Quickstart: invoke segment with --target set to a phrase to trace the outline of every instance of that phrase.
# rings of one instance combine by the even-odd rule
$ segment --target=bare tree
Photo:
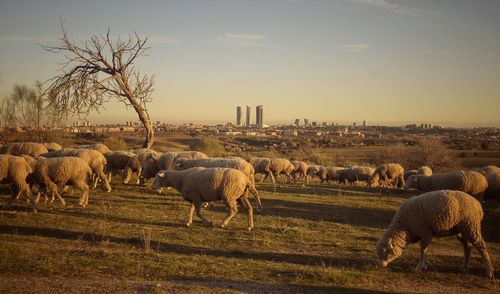
[[[0,103],[0,143],[4,144],[8,143],[8,136],[9,130],[7,130],[13,126],[15,111],[14,112],[14,107],[11,100],[9,99],[3,99]]]
[[[59,110],[69,114],[73,113],[86,116],[93,110],[98,111],[103,108],[103,104],[111,99],[115,99],[134,109],[146,130],[146,137],[142,147],[150,148],[154,140],[154,134],[153,125],[146,106],[152,100],[151,96],[154,84],[154,77],[142,74],[135,69],[134,65],[138,57],[143,56],[150,47],[146,46],[149,37],[140,38],[137,33],[130,35],[125,39],[112,39],[109,28],[106,35],[94,35],[80,44],[71,40],[61,21],[62,36],[60,40],[61,44],[57,46],[42,46],[42,48],[50,52],[64,54],[65,61],[60,69],[61,73],[48,81],[49,98],[53,104],[58,105]]]

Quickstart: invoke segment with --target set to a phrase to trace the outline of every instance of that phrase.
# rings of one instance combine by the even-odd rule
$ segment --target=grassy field
[[[385,190],[356,187],[286,185],[275,188],[271,184],[258,185],[264,208],[255,215],[255,231],[246,231],[246,215],[240,211],[227,228],[204,227],[196,217],[192,227],[184,227],[189,205],[173,190],[169,190],[163,195],[154,194],[147,187],[119,184],[115,180],[113,193],[107,194],[100,189],[91,192],[88,209],[77,208],[77,194],[65,196],[70,207],[63,208],[58,204],[42,205],[38,214],[29,212],[23,200],[10,211],[0,210],[0,292],[78,293],[83,292],[145,293],[184,292],[209,293],[232,292],[266,293],[273,292],[454,292],[496,292],[493,281],[485,278],[478,253],[474,251],[469,275],[461,273],[462,251],[460,243],[454,238],[435,239],[429,253],[430,270],[424,272],[415,271],[419,249],[416,244],[410,245],[403,255],[386,269],[378,269],[375,265],[375,243],[389,223],[395,211],[404,200],[412,195],[400,190]],[[500,270],[500,207],[497,200],[486,204],[486,217],[483,228],[495,268]],[[219,203],[204,212],[218,224],[225,214],[225,206]],[[0,203],[7,201],[9,191],[4,187],[0,192]]]

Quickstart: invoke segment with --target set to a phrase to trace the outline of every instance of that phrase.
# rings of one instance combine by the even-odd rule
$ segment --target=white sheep
[[[197,151],[181,151],[177,152],[165,152],[160,155],[157,161],[157,166],[158,170],[165,170],[172,169],[174,164],[175,160],[179,158],[192,159],[200,159],[207,158],[209,157],[205,154],[201,152]]]
[[[58,157],[54,158],[41,158],[37,160],[35,168],[32,177],[35,183],[39,185],[42,190],[47,189],[60,200],[64,207],[66,203],[59,193],[58,190],[58,186],[62,186],[69,185],[82,191],[82,194],[79,200],[79,205],[85,207],[88,205],[89,187],[86,182],[92,175],[92,171],[87,162],[77,157]],[[40,196],[38,192],[37,203]]]
[[[480,173],[473,171],[459,171],[457,172],[434,174],[430,176],[418,175],[409,176],[405,186],[408,190],[412,188],[424,192],[439,190],[458,190],[469,194],[481,200],[486,189],[487,189],[488,185],[486,178]]]
[[[24,155],[28,155],[32,157],[36,158],[41,155],[48,152],[47,148],[41,143],[27,142],[22,142],[18,143],[12,143],[4,145],[0,148],[0,154],[16,155],[17,156]]]
[[[54,142],[51,142],[47,143],[42,143],[47,149],[50,153],[50,151],[55,151],[59,150],[63,148],[60,144]]]
[[[180,158],[175,161],[174,165],[174,169],[179,170],[183,170],[194,167],[201,167],[210,168],[214,167],[231,168],[239,170],[245,174],[249,178],[252,183],[255,183],[255,171],[251,164],[242,159],[228,158],[216,158],[194,159],[190,159]]]
[[[486,175],[492,173],[500,173],[500,167],[498,167],[494,165],[488,165],[490,166],[485,166],[481,168],[477,169],[479,170],[477,171],[484,175]]]
[[[429,176],[433,174],[433,172],[431,168],[427,166],[420,166],[422,167],[418,168],[417,173],[421,175]]]
[[[317,165],[309,165],[307,170],[306,183],[307,184],[309,184],[309,179],[312,178],[316,177],[319,178],[321,183],[324,183],[322,182],[326,181],[327,175],[327,170],[323,166]]]
[[[291,162],[292,164],[295,168],[292,172],[291,174],[294,179],[295,182],[303,178],[305,179],[307,176],[308,165],[306,162],[297,160],[292,160]],[[295,176],[298,174],[298,177]]]
[[[12,197],[7,201],[6,207],[9,207],[13,200],[19,198],[20,195],[23,194],[30,199],[32,207],[34,212],[37,212],[37,208],[34,199],[27,182],[27,178],[33,170],[29,164],[24,158],[16,156],[10,155],[0,155],[0,182],[4,183],[9,184],[10,188],[12,192]]]
[[[494,272],[486,246],[481,233],[481,222],[483,218],[483,211],[480,203],[469,195],[460,191],[440,190],[419,195],[406,200],[398,210],[388,228],[376,245],[376,249],[379,265],[385,267],[392,261],[400,256],[407,244],[420,241],[420,260],[417,266],[417,270],[423,270],[427,268],[427,261],[426,252],[431,242],[433,237],[457,236],[464,248],[464,261],[462,269],[466,272],[469,268],[470,250],[471,245],[477,248],[482,258],[487,277],[493,277]]]
[[[91,149],[96,150],[102,153],[103,154],[110,152],[111,150],[109,147],[104,144],[100,143],[95,143],[97,144],[80,145],[74,146],[71,148],[80,149]]]
[[[173,187],[182,194],[183,198],[190,202],[191,206],[189,212],[187,226],[192,224],[193,213],[196,209],[196,214],[205,224],[212,225],[212,222],[203,216],[201,212],[203,202],[210,202],[220,200],[224,201],[228,208],[228,214],[224,219],[220,226],[225,227],[228,223],[237,213],[237,202],[247,211],[248,226],[248,230],[253,229],[253,210],[248,198],[248,192],[250,192],[256,197],[259,209],[261,208],[261,204],[259,196],[253,184],[247,176],[240,171],[230,168],[210,168],[196,167],[180,171],[172,170],[164,170],[159,172],[154,179],[151,188],[156,191],[162,187]]]
[[[404,168],[400,164],[394,163],[389,163],[387,164],[382,164],[377,167],[368,181],[368,186],[372,187],[377,186],[382,186],[389,185],[389,183],[393,183],[397,187],[399,188],[404,186]]]
[[[131,151],[136,154],[139,158],[141,162],[141,165],[143,168],[141,176],[141,182],[143,183],[155,177],[156,173],[159,172],[158,165],[158,161],[161,155],[162,154],[152,149],[143,148]]]

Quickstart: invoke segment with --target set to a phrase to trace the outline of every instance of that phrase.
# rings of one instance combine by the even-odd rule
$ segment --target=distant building
[[[247,105],[246,108],[246,126],[249,127],[251,123],[250,121],[251,115],[251,107]]]
[[[363,125],[362,123],[363,127],[367,127],[367,121],[365,120],[363,120]]]
[[[316,127],[317,126],[317,122],[315,120],[313,123],[312,121],[312,126]]]
[[[309,126],[309,119],[305,118],[307,119],[304,119],[304,122],[305,126]]]
[[[258,127],[262,127],[263,125],[263,105],[258,105],[260,106],[256,106],[256,124]]]
[[[295,126],[299,126],[300,123],[300,119],[295,119]]]
[[[236,122],[237,126],[241,126],[242,111],[241,106],[237,106],[236,111]]]

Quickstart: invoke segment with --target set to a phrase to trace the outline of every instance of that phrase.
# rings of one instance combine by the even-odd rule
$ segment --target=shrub
[[[109,137],[104,140],[103,143],[104,144],[110,148],[112,150],[127,150],[127,145],[124,139],[120,137],[114,136],[110,137]]]
[[[204,138],[202,139],[198,139],[192,142],[190,145],[191,150],[198,151],[202,152],[211,157],[225,156],[226,152],[224,146],[221,144],[219,140],[212,138]]]

